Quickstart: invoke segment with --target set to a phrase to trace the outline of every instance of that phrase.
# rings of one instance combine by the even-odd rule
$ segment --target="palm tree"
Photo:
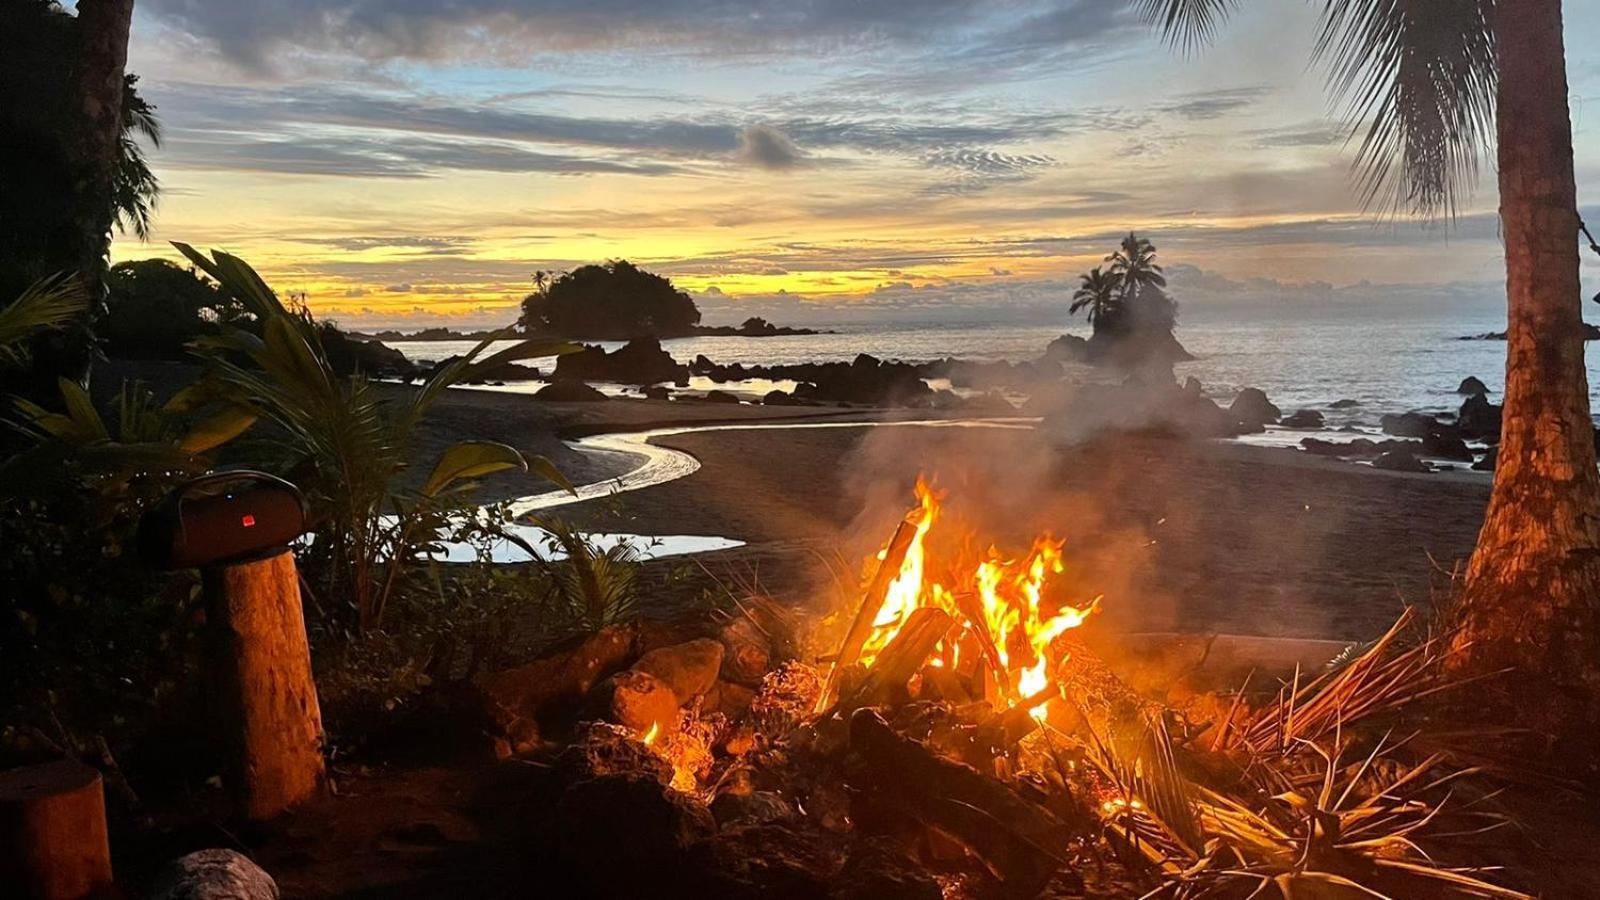
[[[1124,300],[1142,292],[1147,288],[1165,288],[1166,282],[1162,267],[1154,262],[1155,248],[1149,240],[1141,238],[1130,232],[1122,241],[1118,250],[1104,259],[1111,264],[1110,271],[1121,280],[1121,293]]]
[[[1515,699],[1507,688],[1499,703],[1533,734],[1580,747],[1586,775],[1596,775],[1600,762],[1586,738],[1600,725],[1600,533],[1600,491],[1581,332],[1578,221],[1560,0],[1459,0],[1446,4],[1411,0],[1326,0],[1315,53],[1327,66],[1330,86],[1363,132],[1356,162],[1368,200],[1429,215],[1455,214],[1458,192],[1474,180],[1480,155],[1495,134],[1501,227],[1507,271],[1508,335],[1502,440],[1487,515],[1467,572],[1454,664],[1468,674],[1512,669],[1518,673]],[[1149,19],[1172,39],[1187,46],[1209,39],[1236,4],[1233,0],[1136,0]]]
[[[1096,267],[1089,272],[1080,276],[1081,284],[1074,293],[1069,310],[1070,315],[1086,309],[1088,322],[1097,331],[1113,320],[1121,305],[1121,277],[1114,272],[1108,272]]]

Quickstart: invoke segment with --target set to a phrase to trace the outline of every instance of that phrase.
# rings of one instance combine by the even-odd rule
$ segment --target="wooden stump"
[[[102,782],[99,772],[72,759],[0,772],[0,895],[36,900],[77,900],[108,895],[113,886]]]
[[[208,615],[207,664],[225,750],[224,776],[241,815],[250,820],[269,819],[319,792],[326,777],[321,747],[323,734],[299,592],[298,577],[292,553],[286,549],[275,556],[204,571]]]

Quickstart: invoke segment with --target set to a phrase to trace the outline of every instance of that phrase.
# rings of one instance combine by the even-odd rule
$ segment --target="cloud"
[[[1326,120],[1312,120],[1291,125],[1269,129],[1261,129],[1250,132],[1254,137],[1253,146],[1260,148],[1312,147],[1330,146],[1343,143],[1350,134],[1350,128],[1340,123]]]
[[[741,135],[738,158],[747,163],[769,170],[784,170],[793,168],[806,162],[806,155],[791,139],[775,128],[760,124],[747,127]]]

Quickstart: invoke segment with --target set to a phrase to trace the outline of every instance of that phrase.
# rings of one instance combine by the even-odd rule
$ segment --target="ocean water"
[[[1497,396],[1504,380],[1505,342],[1460,340],[1464,336],[1505,329],[1504,307],[1452,305],[1437,303],[1230,308],[1185,307],[1176,334],[1197,360],[1177,366],[1178,378],[1198,377],[1210,395],[1225,404],[1243,387],[1259,387],[1285,411],[1311,407],[1326,412],[1330,426],[1375,424],[1381,413],[1410,411],[1453,411],[1461,402],[1454,389],[1467,375],[1479,377]],[[914,323],[817,325],[837,333],[771,338],[699,337],[667,340],[663,346],[683,363],[700,353],[722,364],[780,364],[853,359],[858,353],[916,362],[951,356],[967,359],[1020,361],[1040,356],[1049,340],[1063,333],[1087,334],[1085,325],[1064,319],[1055,324]],[[470,350],[470,342],[396,342],[391,344],[417,362],[436,360]],[[1600,385],[1600,341],[1589,345],[1590,385]],[[1328,404],[1347,398],[1362,404],[1352,410],[1328,412]],[[1085,367],[1078,375],[1085,378],[1106,377]],[[547,370],[554,360],[529,360]],[[769,386],[759,384],[746,389],[757,394]]]

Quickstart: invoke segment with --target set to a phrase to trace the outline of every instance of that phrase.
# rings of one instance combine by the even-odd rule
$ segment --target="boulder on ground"
[[[724,660],[724,645],[714,638],[700,638],[696,640],[648,651],[635,662],[633,671],[649,674],[667,686],[675,696],[678,704],[685,704],[694,698],[709,691],[716,682]]]
[[[713,389],[707,392],[701,399],[706,402],[738,405],[740,402],[737,396],[725,391]]]
[[[1281,415],[1281,410],[1269,401],[1265,393],[1258,388],[1248,387],[1241,390],[1229,406],[1228,411],[1233,418],[1243,424],[1250,426],[1259,426],[1276,423]]]
[[[1430,472],[1431,468],[1413,453],[1401,450],[1391,450],[1383,453],[1374,460],[1372,464],[1374,468],[1393,471],[1412,472]]]
[[[653,728],[665,732],[677,731],[680,701],[667,683],[647,672],[630,669],[611,676],[597,686],[591,696],[590,710],[608,720],[625,726],[641,734],[649,733]]]
[[[1476,396],[1483,396],[1488,394],[1488,388],[1481,380],[1474,376],[1469,376],[1460,382],[1456,392],[1458,394],[1471,397]]]
[[[542,388],[533,395],[535,399],[556,402],[601,402],[609,399],[604,393],[580,381],[556,381]]]
[[[802,401],[795,398],[793,394],[782,390],[775,389],[764,395],[762,399],[763,404],[771,406],[781,405],[786,406],[803,405]]]
[[[642,391],[643,396],[647,399],[654,400],[668,400],[671,395],[670,389],[663,385],[656,384],[644,387]]]
[[[719,631],[718,638],[724,649],[721,662],[721,678],[752,687],[759,686],[771,666],[772,648],[770,638],[747,616],[740,616],[733,619]]]
[[[1320,429],[1326,424],[1323,416],[1319,411],[1308,409],[1302,409],[1284,418],[1279,423],[1282,427],[1297,429]]]
[[[480,675],[473,682],[487,719],[508,743],[510,752],[525,752],[537,744],[542,724],[563,712],[575,713],[585,697],[599,681],[624,667],[633,656],[637,631],[631,624],[608,625],[578,643],[566,647],[519,667]]]
[[[263,870],[244,855],[229,849],[207,849],[185,855],[168,864],[157,878],[148,896],[152,900],[278,900],[280,893],[273,879]]]
[[[609,897],[684,896],[686,886],[697,884],[703,877],[699,864],[685,852],[716,834],[716,823],[707,809],[691,798],[670,789],[649,776],[624,774],[589,778],[569,785],[557,804],[553,821],[561,823],[552,833],[560,859],[569,864],[579,883],[557,893],[566,896]]]

